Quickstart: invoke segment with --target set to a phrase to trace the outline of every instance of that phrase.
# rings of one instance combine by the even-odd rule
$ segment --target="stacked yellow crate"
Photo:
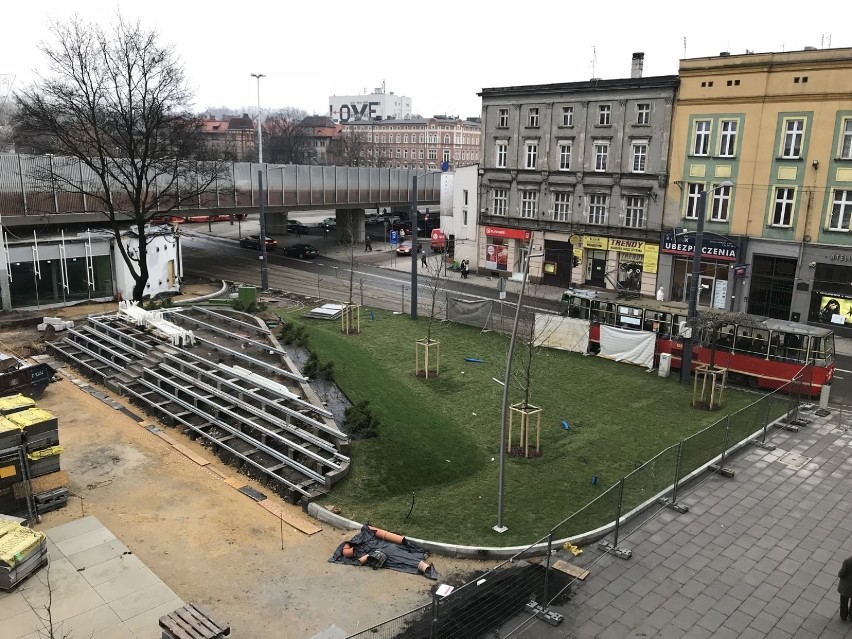
[[[46,538],[44,533],[35,531],[12,520],[0,517],[0,590],[10,590],[28,576],[37,570],[47,562],[47,553]]]

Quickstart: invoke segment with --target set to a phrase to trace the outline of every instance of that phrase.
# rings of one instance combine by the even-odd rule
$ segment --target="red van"
[[[447,238],[443,231],[439,229],[433,229],[431,232],[430,246],[433,252],[441,253],[445,252],[447,244]]]

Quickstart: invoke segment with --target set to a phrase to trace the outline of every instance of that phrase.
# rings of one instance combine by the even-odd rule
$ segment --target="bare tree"
[[[328,160],[333,164],[341,166],[365,166],[369,164],[365,155],[368,147],[366,131],[356,127],[348,127],[339,138],[330,141],[327,156]]]
[[[316,158],[312,144],[311,131],[300,124],[308,116],[305,111],[293,107],[289,107],[266,118],[262,125],[264,136],[264,150],[266,155],[265,159],[270,162],[285,164],[308,164],[313,162]]]
[[[204,147],[199,134],[202,120],[189,112],[193,97],[173,48],[160,44],[158,33],[119,17],[109,31],[76,17],[65,23],[53,22],[50,28],[57,42],[40,45],[49,61],[49,73],[15,95],[16,114],[13,121],[16,138],[37,154],[51,153],[60,156],[48,164],[37,164],[30,178],[45,187],[82,194],[90,211],[93,203],[105,213],[117,240],[116,244],[134,280],[133,299],[142,301],[149,276],[146,224],[154,215],[184,206],[197,206],[202,193],[225,174],[221,162],[201,162]],[[139,236],[139,253],[129,254],[120,234],[129,223]]]

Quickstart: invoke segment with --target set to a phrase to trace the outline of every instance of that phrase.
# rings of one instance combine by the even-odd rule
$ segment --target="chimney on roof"
[[[632,54],[631,74],[630,77],[633,78],[641,78],[643,73],[644,57],[644,52],[637,52]]]

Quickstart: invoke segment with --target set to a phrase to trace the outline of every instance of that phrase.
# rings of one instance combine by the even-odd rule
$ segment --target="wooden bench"
[[[225,625],[218,621],[214,620],[209,612],[199,604],[192,603],[184,606],[167,615],[162,616],[159,620],[159,625],[162,630],[162,639],[221,639],[230,635],[230,626]]]

